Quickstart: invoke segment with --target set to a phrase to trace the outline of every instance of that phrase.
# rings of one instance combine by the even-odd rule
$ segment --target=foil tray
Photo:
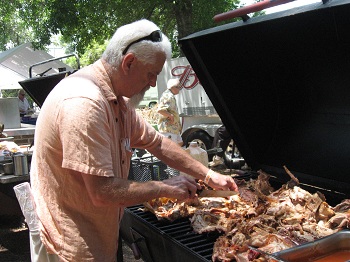
[[[337,252],[345,251],[349,252],[349,256],[346,261],[350,260],[350,230],[343,230],[336,233],[320,239],[301,245],[288,249],[278,252],[274,253],[275,256],[284,261],[293,262],[298,262],[303,261],[308,262],[314,261],[323,257],[328,256]]]

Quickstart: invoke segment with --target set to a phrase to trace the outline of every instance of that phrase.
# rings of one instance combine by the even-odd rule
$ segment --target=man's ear
[[[128,74],[130,70],[131,66],[135,61],[135,59],[136,59],[134,54],[133,53],[129,53],[125,55],[123,60],[122,61],[122,67],[124,74]]]

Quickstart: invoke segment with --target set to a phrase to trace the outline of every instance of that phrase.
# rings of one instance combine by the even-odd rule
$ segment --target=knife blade
[[[201,191],[198,196],[201,197],[226,197],[238,194],[239,193],[235,191],[225,190],[215,190],[205,189]]]

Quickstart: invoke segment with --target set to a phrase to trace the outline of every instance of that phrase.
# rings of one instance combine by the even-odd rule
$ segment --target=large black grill
[[[120,231],[122,239],[132,248],[136,246],[142,259],[147,262],[168,261],[166,262],[185,261],[212,261],[213,247],[216,240],[221,234],[218,232],[213,232],[202,234],[196,234],[193,230],[189,218],[182,218],[172,222],[165,220],[159,221],[154,214],[148,211],[143,211],[143,205],[137,205],[125,209],[125,213],[121,223],[121,227]],[[339,203],[350,195],[338,192],[333,192],[328,190],[301,183],[299,186],[311,193],[320,192],[326,197],[326,202],[333,206]],[[281,180],[275,177],[270,177],[270,183],[276,190],[288,181],[286,180]],[[256,173],[252,172],[247,178],[256,178]],[[305,178],[301,176],[301,182]],[[325,183],[323,188],[327,186]],[[135,252],[136,257],[138,252]]]
[[[287,167],[301,182],[301,187],[312,193],[319,191],[324,194],[328,203],[333,206],[350,197],[349,157],[350,153],[350,75],[350,33],[350,0],[325,1],[287,11],[252,18],[245,22],[234,22],[195,33],[179,40],[179,45],[186,56],[220,117],[230,134],[247,164],[253,171],[262,170],[273,176],[272,186],[276,189],[290,179],[283,166]],[[137,207],[127,209],[122,225],[122,237],[129,242],[136,241],[143,245],[142,256],[147,261],[211,261],[213,244],[219,235],[194,235],[187,219],[170,223],[159,222],[152,214],[139,211]]]

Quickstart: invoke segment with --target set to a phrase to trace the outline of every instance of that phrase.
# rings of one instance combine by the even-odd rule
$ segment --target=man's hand
[[[161,189],[160,196],[162,196],[170,198],[175,198],[179,200],[192,199],[196,198],[196,194],[197,190],[201,189],[200,185],[192,178],[183,176],[180,175],[172,178],[161,181],[165,184]]]
[[[219,174],[219,173],[212,171],[208,171],[210,172],[208,180],[208,185],[216,189],[227,190],[233,190],[238,192],[238,187],[231,176]]]

